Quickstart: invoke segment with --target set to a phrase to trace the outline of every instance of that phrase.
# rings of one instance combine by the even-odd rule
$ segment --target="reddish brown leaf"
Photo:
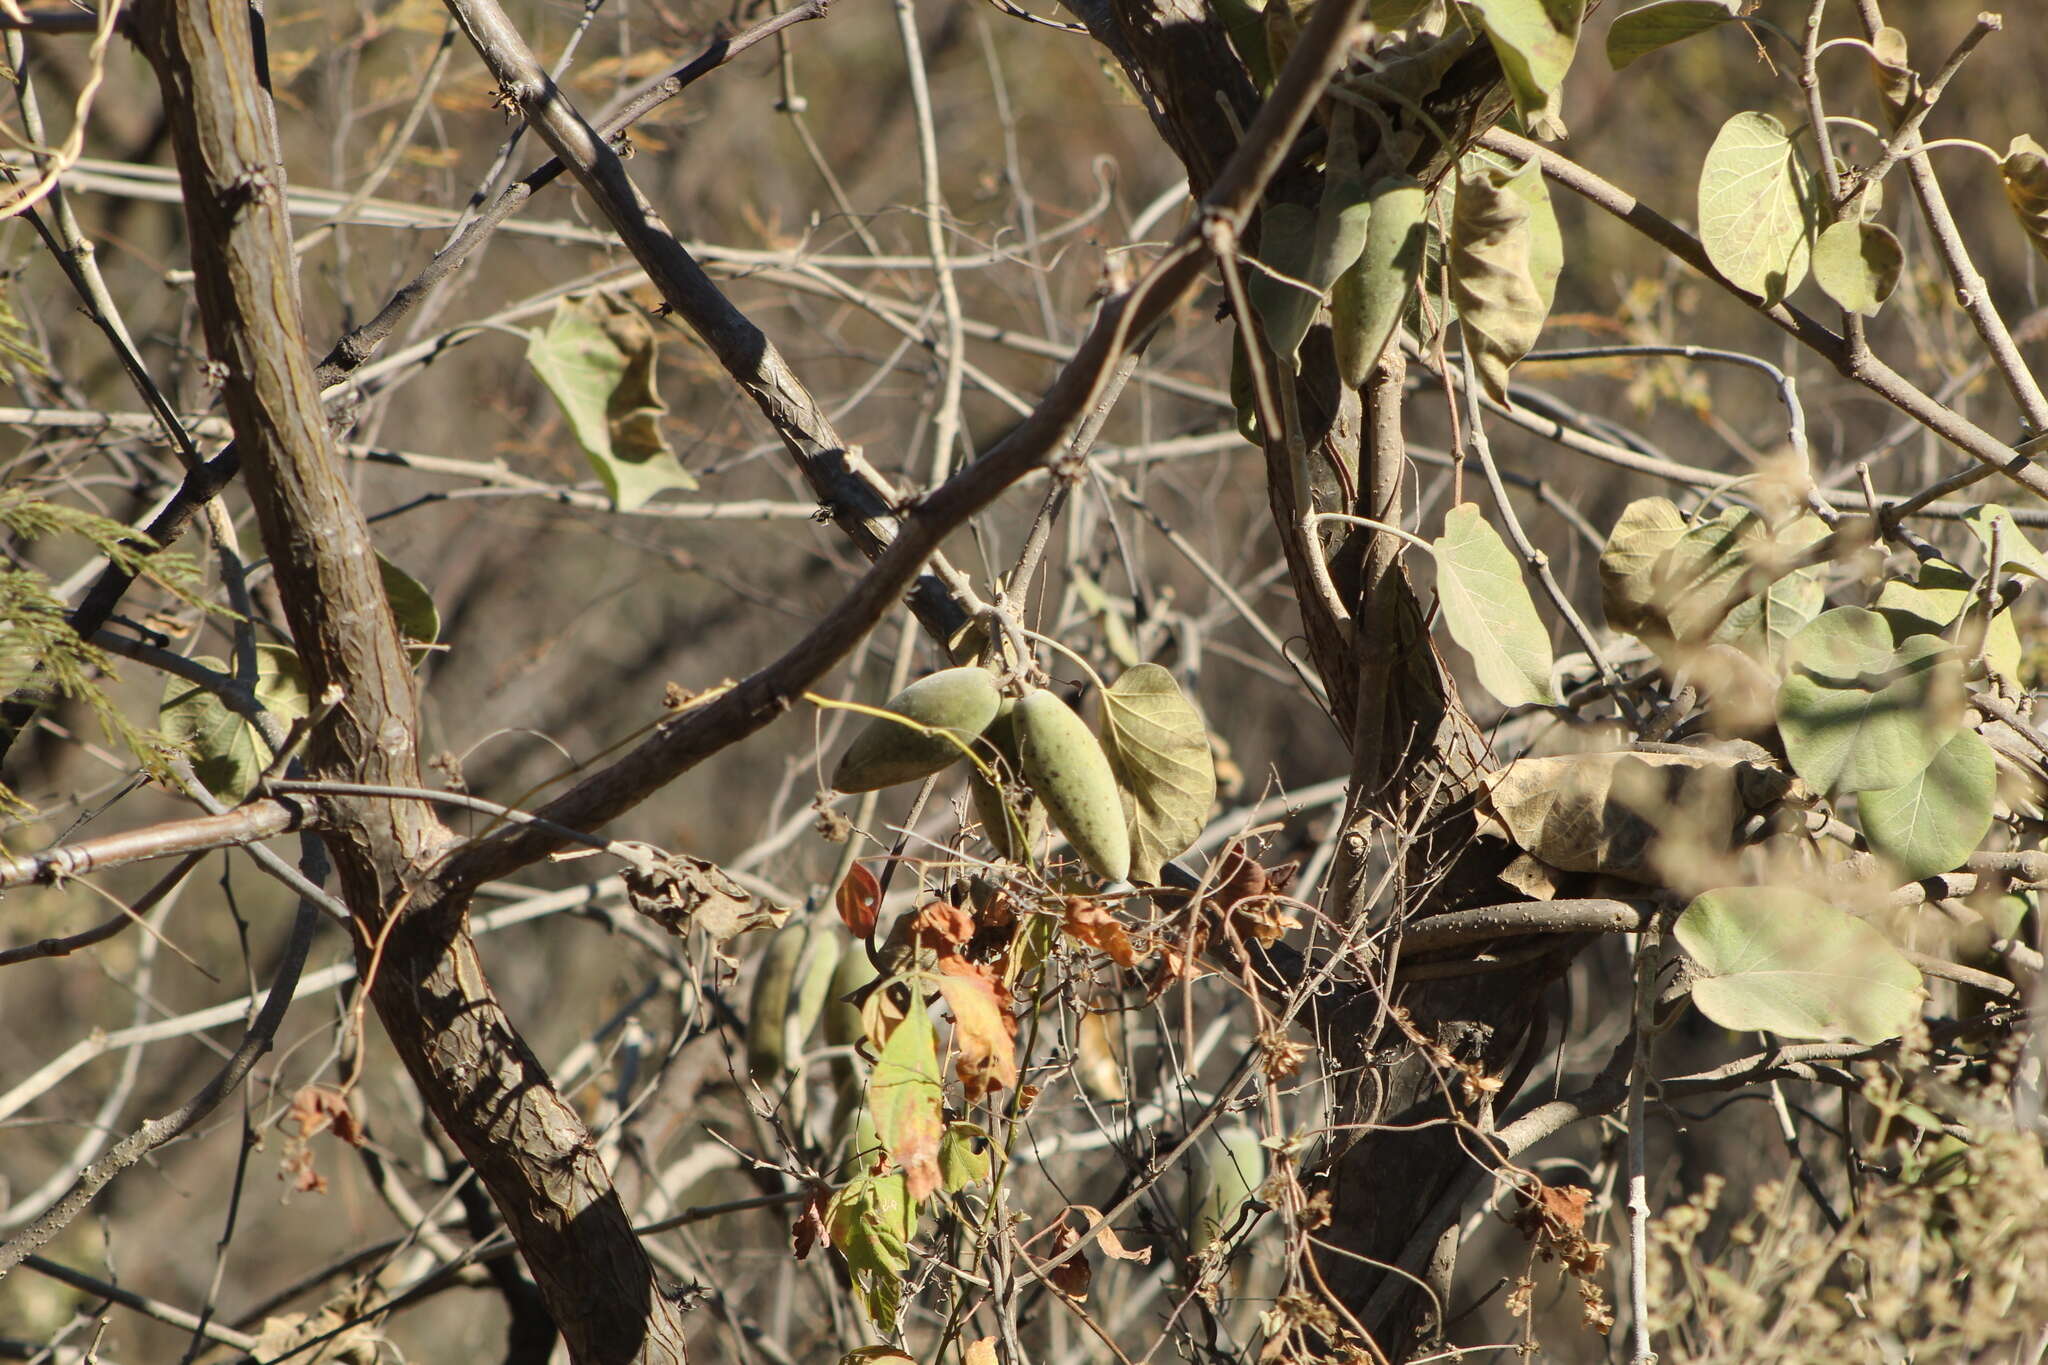
[[[1078,1254],[1047,1271],[1047,1278],[1060,1293],[1078,1302],[1086,1299],[1092,1280],[1092,1269],[1083,1252]],[[1063,1223],[1054,1231],[1054,1256],[1067,1252],[1080,1241],[1080,1233]]]
[[[843,921],[856,938],[864,940],[871,939],[875,930],[881,906],[881,889],[877,877],[861,863],[855,861],[837,891],[834,899]]]
[[[826,1218],[826,1211],[833,1192],[830,1187],[821,1183],[814,1183],[808,1189],[806,1198],[792,1229],[793,1258],[801,1262],[820,1243],[830,1246],[829,1225]]]
[[[287,1118],[297,1126],[299,1138],[309,1138],[323,1131],[330,1131],[353,1146],[361,1147],[366,1137],[344,1094],[331,1088],[310,1085],[301,1087],[295,1094]]]
[[[975,921],[970,911],[943,900],[933,900],[917,910],[912,926],[921,945],[943,954],[970,941],[975,931]]]
[[[1124,1247],[1114,1230],[1104,1221],[1100,1210],[1092,1206],[1077,1204],[1070,1206],[1071,1211],[1086,1219],[1091,1225],[1100,1224],[1095,1236],[1098,1248],[1106,1255],[1113,1259],[1134,1261],[1140,1263],[1150,1263],[1151,1251],[1150,1247],[1131,1250]]]
[[[1121,967],[1133,967],[1139,958],[1126,931],[1106,908],[1096,902],[1080,897],[1068,897],[1065,902],[1064,931],[1076,940],[1105,953]]]

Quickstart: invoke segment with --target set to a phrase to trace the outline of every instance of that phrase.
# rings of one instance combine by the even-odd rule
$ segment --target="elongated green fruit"
[[[1024,777],[1083,862],[1095,873],[1114,882],[1127,879],[1130,867],[1130,845],[1125,813],[1113,770],[1095,734],[1082,718],[1050,691],[1040,689],[1027,694],[1017,702],[1013,720]]]
[[[847,940],[835,921],[826,915],[813,916],[803,955],[790,990],[788,1042],[792,1063],[806,1046],[817,1027],[828,999],[831,983],[846,947]]]
[[[1248,326],[1240,325],[1235,330],[1232,346],[1232,366],[1230,376],[1230,395],[1235,409],[1237,429],[1244,440],[1256,446],[1262,444],[1257,407],[1256,389],[1249,361],[1246,338],[1251,334]]]
[[[1357,387],[1366,381],[1398,326],[1408,298],[1420,276],[1423,263],[1428,193],[1418,181],[1402,176],[1384,178],[1369,193],[1369,229],[1361,256],[1336,280],[1331,305],[1339,370],[1347,386]]]
[[[859,1006],[847,1003],[847,997],[874,981],[879,974],[864,949],[855,944],[842,954],[831,977],[824,1006],[824,1040],[831,1047],[852,1047],[860,1043],[864,1035],[864,1027]],[[859,1063],[851,1056],[834,1056],[829,1065],[842,1095],[842,1103],[858,1104],[861,1096]]]
[[[1005,801],[1004,789],[975,770],[969,774],[969,792],[985,837],[1003,859],[1021,861],[1028,849],[1036,844],[1047,823],[1043,804],[1030,795],[1016,808]],[[1014,701],[1006,698],[982,738],[985,746],[994,751],[993,769],[1004,783],[1013,783],[1022,773],[1016,742],[1014,724]]]
[[[1262,210],[1258,259],[1267,269],[1246,267],[1246,289],[1262,323],[1269,346],[1282,357],[1292,358],[1311,325],[1319,302],[1317,294],[1295,281],[1306,277],[1315,238],[1315,213],[1299,203],[1273,203]],[[1272,7],[1284,11],[1284,2]]]
[[[831,785],[841,792],[863,792],[921,779],[947,767],[962,756],[962,745],[981,735],[995,715],[1002,700],[992,674],[974,665],[941,670],[909,685],[881,708],[924,726],[952,733],[932,733],[877,717],[870,718],[839,761]]]
[[[1266,1152],[1253,1129],[1239,1125],[1221,1130],[1215,1143],[1198,1148],[1196,1160],[1190,1164],[1182,1224],[1192,1251],[1198,1254],[1210,1243],[1233,1230],[1241,1205],[1265,1182]]]
[[[1323,192],[1319,201],[1315,231],[1304,277],[1322,295],[1327,295],[1344,273],[1358,260],[1367,241],[1371,202],[1361,171],[1350,107],[1338,104],[1331,114]]]
[[[749,1075],[760,1084],[771,1084],[780,1081],[790,1058],[789,1005],[809,936],[808,925],[792,919],[771,937],[758,966],[750,999],[746,1048]]]

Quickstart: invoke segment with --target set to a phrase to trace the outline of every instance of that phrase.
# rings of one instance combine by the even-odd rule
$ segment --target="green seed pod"
[[[758,965],[750,1001],[746,1047],[749,1076],[762,1085],[780,1083],[792,1054],[789,1033],[791,996],[807,946],[808,926],[793,919],[772,935]]]
[[[1020,779],[1022,770],[1015,739],[1014,720],[1015,701],[1006,698],[982,737],[985,748],[994,750],[991,767],[1003,785],[990,781],[977,769],[970,773],[969,789],[976,814],[982,825],[984,836],[1002,859],[1022,862],[1029,849],[1037,844],[1048,823],[1043,805],[1027,793],[1020,803],[1005,800],[1005,794]]]
[[[808,1044],[818,1024],[829,997],[830,987],[846,947],[845,935],[825,914],[812,917],[810,933],[790,993],[790,1055],[793,1061]]]
[[[1130,868],[1130,844],[1125,812],[1113,769],[1096,736],[1083,719],[1049,690],[1035,690],[1017,701],[1013,721],[1025,779],[1083,862],[1096,874],[1114,882],[1127,879]]]
[[[1323,192],[1319,201],[1315,232],[1304,278],[1323,295],[1327,295],[1344,273],[1359,259],[1367,240],[1371,201],[1363,180],[1350,107],[1338,104],[1331,113]]]
[[[1307,276],[1316,233],[1316,214],[1304,205],[1274,202],[1263,209],[1257,257],[1267,269],[1252,267],[1246,269],[1246,289],[1263,326],[1269,347],[1283,357],[1292,358],[1312,323],[1319,300],[1314,292],[1295,282]],[[1284,10],[1284,4],[1275,4],[1272,8]]]
[[[1181,1224],[1192,1252],[1198,1255],[1213,1242],[1232,1231],[1238,1220],[1240,1207],[1265,1181],[1267,1153],[1253,1130],[1240,1124],[1221,1130],[1214,1142],[1198,1147],[1195,1159],[1189,1164]]]
[[[831,976],[824,1006],[824,1040],[831,1047],[854,1047],[865,1037],[859,1005],[847,1003],[847,998],[871,983],[880,975],[863,948],[856,945],[841,956]],[[861,1069],[856,1059],[849,1056],[834,1056],[829,1063],[844,1104],[849,1093],[853,1104],[859,1102]]]
[[[1001,698],[992,674],[974,665],[941,670],[909,685],[881,708],[934,730],[930,733],[878,717],[870,718],[839,761],[831,785],[841,792],[863,792],[921,779],[940,771],[961,757],[961,745],[979,736],[996,714]]]
[[[1381,179],[1369,192],[1369,230],[1361,256],[1339,278],[1333,290],[1331,306],[1339,370],[1346,384],[1355,388],[1365,383],[1397,328],[1408,298],[1421,274],[1427,230],[1426,217],[1428,194],[1421,184],[1409,177],[1398,176]]]

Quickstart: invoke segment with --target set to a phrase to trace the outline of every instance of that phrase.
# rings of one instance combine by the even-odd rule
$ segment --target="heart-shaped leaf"
[[[1687,518],[1670,499],[1658,496],[1631,501],[1616,521],[1599,561],[1604,615],[1613,628],[1634,633],[1647,622],[1662,617],[1655,569],[1661,559],[1687,530]]]
[[[1977,847],[1992,824],[1997,786],[1997,765],[1992,749],[1974,730],[1960,729],[1919,775],[1898,787],[1858,794],[1860,823],[1873,849],[1890,859],[1908,881],[1956,870]]]
[[[1903,269],[1903,250],[1896,236],[1878,224],[1847,218],[1822,231],[1813,249],[1812,268],[1816,281],[1835,302],[1848,311],[1873,316],[1894,291]]]
[[[1997,540],[1998,572],[2018,571],[2042,580],[2048,580],[2048,558],[2029,539],[2008,511],[1997,504],[1986,504],[1972,509],[1965,519],[1984,549],[1987,565],[1993,552],[1993,540]]]
[[[1101,736],[1124,796],[1130,831],[1132,877],[1156,883],[1163,863],[1185,851],[1201,833],[1215,798],[1216,781],[1209,739],[1200,716],[1167,669],[1147,662],[1126,670],[1102,695]]]
[[[1675,938],[1699,970],[1692,987],[1693,1002],[1712,1020],[1728,1029],[1768,1031],[1787,1038],[1878,1042],[1901,1034],[1916,1018],[1922,994],[1920,973],[1876,929],[1804,893],[1786,888],[1728,888],[1698,896],[1676,921]]]
[[[1778,721],[1787,752],[1797,773],[1819,791],[1870,790],[1899,785],[1924,770],[1961,724],[1960,665],[1951,646],[1937,637],[1917,634],[1895,648],[1890,625],[1878,613],[1858,608],[1836,608],[1821,615],[1788,643],[1787,676],[1779,691]]]
[[[1474,503],[1461,503],[1446,514],[1443,533],[1432,543],[1445,622],[1454,640],[1471,655],[1480,683],[1505,706],[1552,702],[1554,698],[1551,680],[1553,657],[1549,634],[1522,579],[1519,562]]]
[[[1982,606],[1982,593],[1970,575],[1943,560],[1923,562],[1913,582],[1893,578],[1885,583],[1873,607],[1888,621],[1898,644],[1915,635],[1949,636],[1951,626],[1969,609]],[[2017,677],[2023,651],[2011,612],[2001,612],[1992,619],[1981,646],[1990,668],[2007,677]],[[1974,630],[1962,632],[1959,653],[1971,656],[1977,652]]]
[[[1772,303],[1784,298],[1804,279],[1808,266],[1811,189],[1791,138],[1776,117],[1747,111],[1734,116],[1723,125],[1707,155],[1698,184],[1698,216],[1701,239],[1713,266],[1733,284]]]

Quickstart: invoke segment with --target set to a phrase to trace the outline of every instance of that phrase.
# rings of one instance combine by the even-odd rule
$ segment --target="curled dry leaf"
[[[781,926],[791,910],[757,898],[710,861],[682,854],[659,859],[648,869],[629,867],[622,874],[632,908],[678,936],[692,929],[702,930],[716,947],[744,932]]]
[[[882,891],[877,877],[861,863],[854,862],[835,894],[835,903],[842,920],[857,939],[872,939],[879,915]]]
[[[939,961],[940,974],[936,982],[955,1018],[956,1071],[970,1102],[980,1102],[998,1090],[1016,1087],[1018,1076],[1012,1020],[999,985],[984,970],[957,956],[944,956]]]
[[[1100,904],[1082,897],[1069,897],[1065,900],[1063,929],[1069,936],[1106,954],[1122,968],[1134,967],[1140,958],[1127,932],[1110,911]]]
[[[1084,1301],[1087,1297],[1092,1281],[1092,1269],[1084,1253],[1078,1253],[1046,1272],[1048,1280],[1060,1293],[1077,1302]],[[1054,1231],[1053,1252],[1055,1256],[1068,1252],[1081,1241],[1081,1234],[1063,1221]]]
[[[1098,1247],[1105,1255],[1113,1259],[1130,1261],[1142,1264],[1150,1263],[1151,1248],[1128,1249],[1122,1244],[1115,1231],[1104,1219],[1100,1209],[1084,1204],[1070,1205],[1070,1211],[1079,1215],[1096,1227],[1095,1239]]]

